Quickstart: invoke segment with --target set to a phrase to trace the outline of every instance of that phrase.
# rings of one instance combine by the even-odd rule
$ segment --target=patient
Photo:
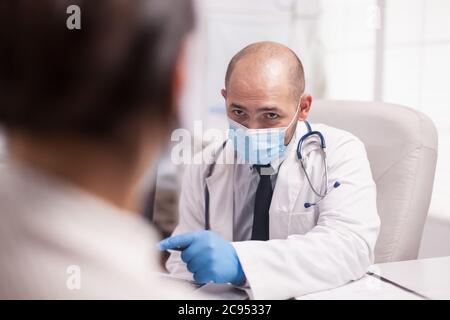
[[[7,136],[8,160],[0,169],[0,298],[185,298],[185,289],[161,283],[153,273],[159,270],[155,243],[158,234],[138,214],[145,191],[144,176],[148,176],[152,164],[177,119],[176,103],[182,84],[181,60],[183,43],[193,24],[191,1],[168,0],[130,1],[66,1],[58,0],[32,1],[3,0],[0,16],[0,122]],[[70,30],[66,27],[67,7],[76,3],[81,8],[81,30]]]

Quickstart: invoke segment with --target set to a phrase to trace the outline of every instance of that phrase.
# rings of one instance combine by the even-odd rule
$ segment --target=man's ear
[[[221,89],[221,94],[225,100],[227,98],[227,94],[226,89]]]
[[[299,112],[298,117],[299,120],[302,121],[306,120],[310,111],[311,106],[312,102],[312,96],[309,94],[304,94],[301,99]]]

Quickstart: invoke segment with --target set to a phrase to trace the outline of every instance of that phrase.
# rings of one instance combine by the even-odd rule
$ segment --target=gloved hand
[[[182,260],[187,264],[187,269],[193,273],[195,281],[199,283],[206,283],[210,282],[221,283],[231,283],[237,285],[242,285],[246,279],[236,252],[231,243],[212,231],[200,231],[198,232],[186,233],[164,239],[159,244],[159,250],[168,250],[173,249],[182,251],[181,256]]]

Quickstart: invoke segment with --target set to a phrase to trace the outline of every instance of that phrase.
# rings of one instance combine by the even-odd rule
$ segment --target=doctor
[[[374,248],[379,230],[379,221],[376,205],[376,190],[364,146],[356,137],[347,132],[320,124],[309,124],[306,120],[311,106],[312,96],[304,92],[305,83],[302,63],[292,50],[278,43],[261,42],[249,45],[236,54],[229,63],[223,91],[230,127],[228,140],[207,150],[211,160],[204,164],[188,166],[184,180],[180,202],[180,220],[173,236],[159,243],[162,250],[172,250],[167,265],[170,272],[180,275],[189,275],[199,282],[231,283],[248,289],[251,299],[284,299],[339,286],[363,276],[374,258]],[[235,159],[231,164],[219,160],[225,157]]]

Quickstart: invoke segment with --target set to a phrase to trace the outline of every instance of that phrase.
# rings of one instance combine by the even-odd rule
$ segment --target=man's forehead
[[[262,86],[260,85],[252,87],[253,86],[242,86],[241,88],[238,84],[227,89],[227,96],[230,100],[230,102],[233,102],[239,105],[245,105],[249,103],[261,104],[270,105],[275,105],[279,103],[279,101],[289,97],[289,90],[282,86]]]
[[[281,44],[268,41],[251,44],[240,51],[232,58],[228,66],[225,78],[225,86],[227,91],[239,89],[256,90],[281,90],[274,88],[278,85],[282,85],[282,90],[287,88],[292,98],[298,100],[301,94],[304,90],[304,78],[303,67],[300,60],[292,50]]]
[[[266,83],[274,83],[285,82],[289,80],[289,68],[278,59],[259,59],[248,57],[237,62],[231,75],[229,80],[230,84],[237,81],[243,82],[244,81],[250,83],[254,86],[262,81]]]
[[[232,97],[235,99],[244,99],[267,100],[277,100],[281,98],[287,98],[290,94],[289,86],[286,82],[278,81],[271,79],[262,79],[264,78],[257,79],[243,75],[242,79],[237,77],[232,81],[231,80],[227,89],[227,93],[228,97]]]

